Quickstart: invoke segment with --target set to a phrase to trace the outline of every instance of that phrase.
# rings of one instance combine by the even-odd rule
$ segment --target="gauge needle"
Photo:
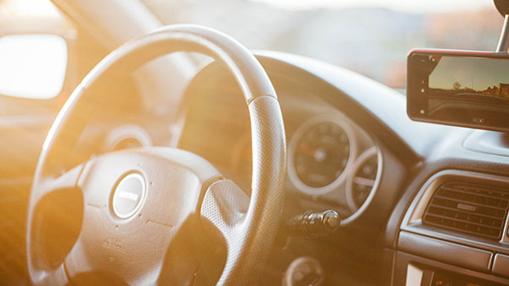
[[[370,178],[358,177],[354,177],[353,181],[356,185],[357,184],[365,186],[369,186],[371,187],[375,184],[375,180],[369,179]]]

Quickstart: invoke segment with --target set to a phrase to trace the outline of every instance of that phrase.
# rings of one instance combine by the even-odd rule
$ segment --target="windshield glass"
[[[180,23],[193,23],[206,25],[226,32],[252,49],[266,49],[293,53],[318,59],[353,70],[395,88],[404,88],[406,77],[406,56],[411,48],[439,48],[485,50],[493,50],[496,46],[503,19],[498,13],[491,0],[428,0],[424,1],[376,0],[211,0],[204,1],[188,0],[169,1],[152,0],[143,0],[149,9],[165,24]]]

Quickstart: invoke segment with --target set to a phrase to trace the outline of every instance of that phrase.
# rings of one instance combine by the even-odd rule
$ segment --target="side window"
[[[23,102],[29,105],[45,105],[55,101],[60,94],[66,89],[69,72],[73,70],[72,57],[76,35],[76,30],[49,0],[0,0],[0,100],[4,105],[14,101]]]
[[[67,65],[67,45],[65,40],[60,36],[48,34],[25,34],[21,35],[11,35],[0,37],[0,95],[32,99],[50,99],[56,97],[61,91],[64,83]]]

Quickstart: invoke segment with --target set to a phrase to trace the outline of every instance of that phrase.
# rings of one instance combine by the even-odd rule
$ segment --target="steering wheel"
[[[57,116],[46,138],[38,163],[29,201],[26,244],[29,276],[34,285],[55,285],[88,283],[151,285],[155,284],[188,285],[202,284],[243,285],[255,283],[254,271],[267,254],[277,230],[283,199],[282,187],[286,168],[286,145],[282,115],[275,91],[265,71],[252,53],[230,37],[211,29],[193,25],[177,25],[166,27],[132,41],[116,49],[94,67],[73,92]],[[74,148],[90,117],[101,108],[108,110],[100,100],[105,94],[98,89],[113,85],[117,72],[131,71],[157,57],[181,51],[200,53],[211,57],[228,67],[241,89],[250,113],[253,166],[250,197],[234,183],[221,175],[215,167],[198,155],[177,148],[153,147],[118,151],[90,157],[76,167],[64,166],[68,158],[76,152]],[[219,264],[216,274],[210,264]],[[202,274],[212,270],[215,274]]]

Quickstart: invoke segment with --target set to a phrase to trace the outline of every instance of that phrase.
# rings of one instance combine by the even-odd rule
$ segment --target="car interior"
[[[0,285],[234,285],[489,286],[509,285],[509,31],[509,1],[452,0],[408,1],[318,1],[250,0],[178,1],[144,0],[0,0],[0,167]]]

